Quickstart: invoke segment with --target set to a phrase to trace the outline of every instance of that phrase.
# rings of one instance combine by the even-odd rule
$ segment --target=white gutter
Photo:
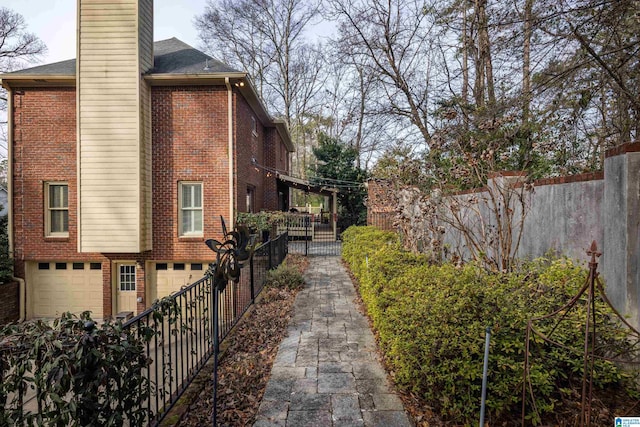
[[[226,84],[231,79],[244,79],[247,75],[247,73],[241,72],[215,73],[168,73],[156,74],[152,73],[143,75],[144,79],[150,82],[167,82],[169,83],[176,80],[178,81],[198,79],[220,83],[224,79]]]
[[[228,175],[229,183],[229,229],[233,229],[235,221],[234,214],[234,183],[233,181],[234,177],[233,168],[234,164],[233,157],[233,110],[232,112],[233,104],[233,95],[229,77],[225,77],[225,84],[227,88],[228,108],[228,155],[229,171]]]

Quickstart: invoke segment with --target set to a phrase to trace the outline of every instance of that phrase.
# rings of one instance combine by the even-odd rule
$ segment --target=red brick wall
[[[375,226],[384,230],[395,230],[394,223],[396,212],[396,202],[394,198],[395,190],[393,185],[389,181],[372,179],[367,182],[367,189],[368,193],[367,200],[367,225]]]
[[[224,86],[204,86],[199,87],[152,87],[153,189],[153,250],[140,254],[90,254],[77,252],[76,103],[74,88],[26,88],[14,94],[13,203],[14,220],[15,274],[25,278],[25,261],[66,261],[101,262],[103,274],[103,303],[105,316],[112,311],[112,260],[135,260],[138,264],[138,296],[145,297],[145,260],[165,261],[174,260],[209,262],[213,255],[203,242],[207,238],[221,238],[220,215],[229,220],[227,91]],[[261,164],[267,163],[264,157],[266,131],[258,120],[258,137],[253,136],[251,129],[251,109],[243,98],[236,93],[234,97],[236,152],[235,186],[237,190],[236,209],[246,210],[246,188],[248,184],[255,186],[256,209],[278,207],[264,204],[265,170],[255,169],[251,163],[252,156]],[[203,183],[203,206],[204,238],[183,238],[178,236],[178,185],[179,181],[198,181]],[[66,181],[69,186],[69,238],[44,238],[44,184],[48,181]],[[146,303],[140,303],[137,309],[142,310]]]
[[[279,169],[276,161],[278,154],[276,151],[278,149],[277,132],[273,127],[266,130],[265,137],[265,151],[264,164],[271,169]],[[264,186],[263,195],[265,202],[265,208],[271,210],[277,210],[278,206],[278,202],[277,183],[273,174],[266,181]]]
[[[204,238],[182,238],[178,236],[178,182],[183,181],[201,181],[203,185],[203,217],[205,238],[219,238],[221,232],[220,215],[229,221],[228,174],[228,156],[227,95],[225,87],[203,86],[199,87],[154,87],[152,91],[153,155],[153,249],[147,258],[161,260],[201,259],[206,260],[211,259],[211,251],[203,244]]]
[[[3,301],[0,305],[0,325],[4,325],[18,320],[20,315],[19,308],[19,284],[16,282],[9,283],[0,285],[0,301]]]
[[[75,88],[29,88],[18,91],[14,94],[13,113],[14,124],[13,145],[13,221],[15,258],[19,260],[58,260],[79,261],[87,258],[86,254],[81,255],[76,252],[77,244],[77,210],[72,208],[77,206],[76,153],[76,111]],[[69,187],[69,238],[44,238],[44,185],[45,181],[66,181]],[[16,274],[24,278],[24,265],[20,262],[16,267]]]
[[[264,152],[265,128],[255,115],[246,101],[234,91],[234,121],[236,177],[235,185],[237,194],[236,206],[237,212],[247,212],[246,200],[247,186],[250,185],[254,187],[254,211],[259,211],[264,208],[264,184],[266,171],[252,164],[251,160],[253,156],[259,165],[265,165]],[[257,122],[257,136],[253,135],[252,128],[252,116]]]

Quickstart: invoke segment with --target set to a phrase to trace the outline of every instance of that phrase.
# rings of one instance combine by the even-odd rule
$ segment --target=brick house
[[[78,0],[78,58],[1,75],[0,79],[8,92],[10,245],[15,259],[15,276],[24,280],[20,303],[24,317],[52,317],[64,311],[79,312],[90,309],[96,319],[125,311],[140,312],[158,299],[201,277],[213,255],[202,241],[221,236],[220,215],[230,224],[238,211],[287,209],[288,189],[253,163],[284,171],[289,170],[289,154],[293,149],[286,125],[268,114],[246,74],[233,69],[174,38],[152,43],[153,0],[122,0],[109,4]]]

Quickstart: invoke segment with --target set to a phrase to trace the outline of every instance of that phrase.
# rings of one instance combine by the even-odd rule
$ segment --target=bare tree
[[[408,122],[418,130],[424,145],[428,147],[431,136],[431,127],[429,111],[430,103],[432,60],[431,53],[436,42],[435,25],[427,5],[423,1],[379,0],[364,2],[341,0],[330,0],[331,11],[343,22],[340,28],[340,41],[343,52],[348,53],[355,58],[365,58],[359,61],[377,74],[387,114]]]
[[[378,156],[384,148],[396,142],[397,129],[394,128],[394,124],[380,107],[379,100],[384,98],[385,93],[380,90],[378,76],[371,64],[365,64],[366,58],[353,56],[348,52],[343,51],[339,41],[328,44],[333,47],[328,54],[330,58],[337,58],[334,62],[327,61],[324,70],[326,76],[322,98],[322,118],[318,123],[319,129],[330,137],[344,141],[358,153],[356,164],[357,168],[369,169],[374,158]]]
[[[238,66],[250,73],[256,84],[261,95],[272,111],[281,113],[287,121],[291,125],[292,107],[295,98],[297,58],[308,47],[304,32],[318,15],[318,3],[314,1],[292,0],[208,0],[205,13],[196,18],[196,27],[206,50],[233,66]]]
[[[297,148],[292,168],[302,176],[306,171],[310,151],[307,130],[303,128],[307,119],[317,105],[314,99],[321,87],[322,49],[307,42],[305,31],[319,17],[319,2],[315,0],[208,0],[205,13],[197,17],[195,24],[205,48],[208,52],[231,65],[247,71],[254,80],[258,91],[271,113],[282,117],[288,124]]]
[[[7,72],[22,68],[28,64],[37,60],[46,52],[46,47],[42,41],[35,35],[27,31],[27,26],[22,15],[4,7],[0,7],[0,72]],[[0,88],[0,150],[7,151],[6,119],[7,101],[7,94],[4,88]],[[6,180],[6,168],[3,172],[3,180]]]
[[[21,15],[5,7],[0,7],[0,71],[5,72],[14,70],[38,59],[42,54],[46,53],[46,47],[43,42],[38,39],[36,35],[28,32],[26,23]]]

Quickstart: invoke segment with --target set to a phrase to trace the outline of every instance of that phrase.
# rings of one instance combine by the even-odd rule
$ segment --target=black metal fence
[[[264,286],[267,271],[279,265],[287,254],[288,237],[285,233],[257,248],[242,270],[238,281],[229,283],[215,298],[216,284],[214,275],[208,274],[203,278],[172,295],[157,302],[151,307],[127,322],[124,326],[143,334],[150,329],[156,332],[146,345],[146,352],[151,361],[146,374],[152,385],[147,397],[147,407],[150,425],[157,425],[165,416],[211,356],[216,352],[216,343],[222,342],[251,305]],[[214,325],[215,300],[217,303],[218,328]],[[219,336],[215,340],[215,330]]]
[[[310,214],[287,214],[278,226],[278,231],[287,233],[289,241],[288,248],[289,252],[309,256],[337,256],[341,255],[342,245],[340,238],[340,232],[331,214],[318,215]]]

